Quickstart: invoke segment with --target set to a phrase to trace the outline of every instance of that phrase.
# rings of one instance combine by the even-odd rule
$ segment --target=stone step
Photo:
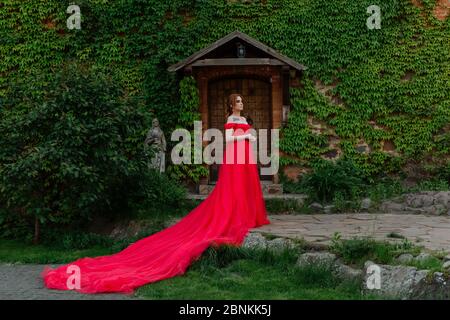
[[[276,184],[269,181],[262,181],[261,184],[262,191],[264,195],[282,195],[283,193],[283,188],[282,184]],[[201,195],[208,195],[211,193],[215,186],[215,184],[200,184],[198,187],[198,194]]]
[[[264,199],[274,199],[289,200],[293,200],[298,201],[302,205],[307,197],[307,195],[301,194],[263,194]],[[206,194],[200,194],[188,193],[187,196],[188,199],[199,200],[203,200],[207,198],[209,196]]]

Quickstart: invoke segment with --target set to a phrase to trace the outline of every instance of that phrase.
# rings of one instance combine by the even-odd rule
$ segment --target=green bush
[[[437,178],[442,180],[447,181],[447,182],[450,187],[450,160],[446,165],[439,168],[437,174]]]
[[[18,237],[34,231],[35,241],[38,242],[40,226],[63,225],[82,226],[96,214],[113,214],[127,211],[135,207],[137,203],[157,206],[161,203],[175,203],[182,195],[182,191],[168,180],[148,168],[148,160],[143,151],[143,142],[151,121],[151,114],[145,111],[139,99],[127,97],[126,93],[105,74],[86,66],[71,64],[66,68],[58,71],[51,81],[40,87],[35,86],[40,78],[36,75],[36,81],[14,83],[4,108],[0,110],[0,220],[0,235],[15,236],[6,230],[16,225],[20,226]]]
[[[53,248],[68,250],[79,250],[88,249],[94,247],[99,247],[106,248],[110,247],[114,244],[114,240],[109,237],[93,233],[86,233],[86,232],[71,230],[73,231],[65,230],[51,230],[53,231],[48,231],[42,234],[41,239],[41,244],[50,247],[48,248]]]
[[[326,160],[322,160],[315,163],[313,171],[303,176],[300,182],[301,188],[307,191],[310,200],[315,200],[323,202],[329,202],[337,196],[352,199],[356,198],[360,194],[361,189],[365,186],[367,182],[363,173],[359,168],[355,166],[352,160],[341,158],[334,163]]]

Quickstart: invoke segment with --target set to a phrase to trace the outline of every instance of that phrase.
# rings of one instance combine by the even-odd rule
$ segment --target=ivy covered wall
[[[354,158],[368,174],[400,169],[407,159],[417,160],[432,155],[437,161],[449,158],[450,138],[450,23],[449,12],[440,0],[351,1],[347,0],[263,0],[257,1],[195,0],[78,0],[71,2],[56,0],[8,0],[0,2],[0,99],[7,99],[10,85],[16,78],[24,80],[35,72],[49,78],[69,60],[75,59],[109,73],[130,95],[142,97],[147,107],[157,115],[165,132],[170,132],[177,126],[182,110],[178,80],[166,68],[235,30],[239,30],[307,66],[301,88],[291,88],[292,104],[288,127],[283,129],[281,147],[286,156],[281,160],[284,165],[294,162],[304,164],[330,153],[346,154]],[[374,3],[381,8],[381,29],[369,30],[366,25],[368,7]],[[69,30],[66,21],[70,15],[66,10],[72,2],[81,8],[81,30]],[[358,152],[358,145],[366,145],[369,152]]]

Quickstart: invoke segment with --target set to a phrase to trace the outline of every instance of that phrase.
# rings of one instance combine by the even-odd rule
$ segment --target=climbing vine
[[[327,142],[331,134],[318,135],[311,131],[308,120],[312,118],[333,130],[340,140],[339,147],[344,154],[355,158],[367,173],[375,174],[384,170],[397,170],[407,158],[420,159],[430,153],[443,159],[449,155],[450,89],[450,19],[437,19],[434,14],[437,0],[352,1],[348,0],[328,1],[283,0],[239,1],[213,0],[204,1],[186,0],[163,1],[149,0],[75,0],[81,11],[81,30],[69,30],[66,25],[68,3],[55,0],[41,1],[6,0],[0,3],[0,99],[6,99],[10,90],[8,84],[17,79],[25,80],[33,74],[40,74],[43,82],[47,81],[70,60],[89,62],[99,71],[113,70],[110,75],[130,96],[143,96],[147,108],[159,118],[163,131],[170,132],[184,121],[179,108],[187,103],[180,101],[180,79],[167,71],[167,67],[183,59],[236,29],[249,35],[308,67],[302,79],[303,89],[291,88],[292,112],[282,136],[281,149],[290,156],[282,159],[282,163],[313,161],[330,151]],[[366,25],[368,7],[374,3],[380,7],[382,16],[381,29],[369,30]],[[370,144],[371,152],[367,154],[355,152],[355,144],[360,141]],[[317,89],[317,83],[333,87],[323,96]],[[382,150],[387,140],[398,154]]]
[[[201,114],[198,112],[200,100],[196,82],[192,76],[183,78],[180,82],[180,104],[178,116],[178,123],[177,128],[185,129],[189,130],[191,141],[190,140],[191,148],[191,163],[186,165],[186,163],[170,165],[168,169],[168,172],[170,176],[181,182],[191,182],[198,183],[201,177],[207,176],[209,172],[206,166],[195,164],[194,157],[194,121],[201,121]]]

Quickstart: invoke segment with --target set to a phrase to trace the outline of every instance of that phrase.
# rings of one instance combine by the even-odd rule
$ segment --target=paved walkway
[[[81,294],[75,291],[50,290],[44,287],[40,274],[44,268],[44,265],[26,264],[0,264],[0,300],[124,300],[137,299],[135,298],[121,294]],[[52,265],[54,268],[56,265]]]
[[[269,233],[278,236],[283,237],[304,239],[307,243],[318,245],[327,245],[331,243],[332,236],[335,232],[339,232],[344,239],[349,239],[356,236],[369,236],[379,240],[387,240],[395,242],[402,241],[402,239],[389,238],[387,235],[393,233],[401,235],[405,237],[415,245],[424,246],[426,249],[450,252],[450,216],[432,216],[409,214],[390,214],[359,213],[353,214],[279,215],[270,215],[269,220],[273,223],[257,228],[251,230],[255,232]]]

